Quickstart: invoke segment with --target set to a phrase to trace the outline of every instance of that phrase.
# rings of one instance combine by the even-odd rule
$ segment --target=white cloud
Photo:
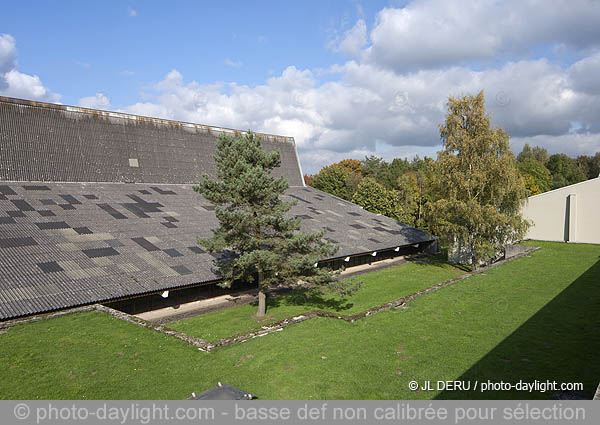
[[[242,66],[242,62],[240,61],[231,60],[229,58],[224,61],[224,65],[231,67],[238,68]]]
[[[110,102],[108,98],[102,93],[98,93],[94,96],[84,97],[79,99],[78,105],[82,107],[96,109],[101,109],[106,110],[110,108]]]
[[[350,56],[359,56],[363,47],[364,47],[367,41],[367,28],[364,20],[359,19],[353,27],[345,32],[341,40],[337,46],[334,46],[334,50],[339,51]]]
[[[487,61],[501,57],[526,58],[536,46],[562,44],[576,50],[600,47],[600,2],[585,0],[559,0],[547,6],[533,0],[492,1],[468,0],[457,2],[442,0],[413,1],[404,8],[385,8],[378,13],[370,38],[371,45],[360,53],[367,61],[400,71],[456,65],[478,60]]]
[[[314,172],[327,163],[348,157],[361,158],[371,153],[390,159],[396,156],[433,155],[440,148],[439,125],[444,119],[448,96],[458,96],[485,90],[486,106],[494,124],[502,126],[512,135],[516,148],[531,137],[538,137],[536,141],[550,150],[576,154],[594,151],[593,146],[598,140],[596,133],[600,132],[597,121],[600,110],[600,97],[590,92],[580,92],[573,80],[576,70],[581,73],[590,61],[586,58],[566,70],[545,60],[510,62],[496,69],[477,71],[462,67],[403,74],[354,61],[334,67],[329,71],[338,75],[338,79],[320,85],[313,72],[289,67],[280,75],[268,79],[265,84],[252,87],[232,83],[205,85],[193,81],[186,83],[182,74],[174,70],[155,86],[156,93],[151,101],[130,106],[127,111],[141,114],[290,136],[295,138],[304,168],[309,172]],[[573,134],[575,122],[588,136],[584,137]],[[570,142],[560,147],[555,143],[561,140]]]
[[[17,70],[17,52],[15,39],[11,36],[3,33],[0,37],[0,95],[44,101],[53,102],[57,102],[61,99],[59,94],[54,93],[44,86],[37,75],[28,75]]]
[[[128,15],[131,17],[136,17],[137,15],[137,11],[130,7],[128,9]]]
[[[37,75],[31,75],[25,74],[13,69],[4,75],[7,83],[7,89],[0,91],[0,94],[13,97],[56,102],[60,101],[60,95],[53,93],[43,85],[40,79]]]
[[[569,75],[572,81],[574,89],[581,92],[596,95],[600,95],[600,69],[600,53],[596,53],[576,63],[571,67]]]
[[[541,146],[546,148],[551,153],[567,153],[572,156],[579,155],[590,155],[600,151],[600,134],[596,133],[584,132],[586,133],[570,133],[556,136],[540,135],[529,137],[511,139],[511,147],[516,153],[521,151],[525,143],[531,146]]]
[[[16,68],[16,60],[17,54],[16,43],[14,38],[8,34],[0,34],[0,75],[2,75],[15,68]]]

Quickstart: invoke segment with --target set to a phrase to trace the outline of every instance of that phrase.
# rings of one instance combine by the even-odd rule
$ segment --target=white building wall
[[[541,194],[529,197],[523,208],[522,212],[525,219],[531,220],[533,224],[525,238],[552,241],[562,241],[600,244],[600,177],[590,180],[565,187]]]

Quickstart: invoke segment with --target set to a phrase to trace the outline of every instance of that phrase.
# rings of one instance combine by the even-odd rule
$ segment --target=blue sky
[[[305,172],[313,173],[329,162],[373,154],[388,158],[435,154],[440,148],[438,124],[443,121],[447,97],[484,91],[493,122],[510,132],[513,150],[518,152],[524,143],[543,146],[550,151],[575,155],[600,151],[600,30],[600,2],[577,0],[553,2],[553,7],[540,7],[536,1],[474,1],[418,0],[410,1],[197,2],[119,1],[87,2],[77,1],[8,1],[0,7],[0,94],[203,123],[294,136]]]
[[[189,2],[140,1],[136,2],[110,1],[95,2],[79,1],[27,2],[13,1],[4,6],[1,32],[12,35],[18,42],[19,68],[22,72],[39,75],[46,85],[62,95],[61,102],[74,105],[85,94],[100,92],[110,95],[112,106],[123,107],[138,99],[139,94],[173,69],[198,82],[232,81],[244,85],[258,85],[274,74],[279,74],[291,64],[301,68],[317,69],[327,67],[339,61],[342,55],[327,50],[326,46],[333,32],[359,18],[358,14],[372,17],[386,2],[369,1],[367,10],[352,1],[319,1],[293,2],[271,1],[249,2]]]

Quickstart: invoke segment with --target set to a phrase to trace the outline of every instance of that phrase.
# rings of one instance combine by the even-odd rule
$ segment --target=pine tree
[[[209,250],[220,254],[216,264],[222,279],[221,286],[229,288],[234,281],[258,282],[259,294],[259,307],[257,316],[264,316],[266,309],[266,294],[273,288],[285,286],[300,286],[321,289],[330,288],[344,296],[358,288],[356,284],[334,281],[335,273],[328,268],[315,266],[320,260],[333,256],[338,247],[323,239],[325,231],[309,234],[300,231],[301,218],[286,218],[286,213],[296,204],[279,199],[289,187],[286,178],[272,178],[269,172],[280,165],[279,151],[267,152],[263,150],[260,138],[250,132],[234,137],[223,136],[219,139],[215,156],[217,170],[216,181],[204,174],[203,181],[193,188],[216,206],[215,212],[220,224],[213,232],[213,237],[198,242]]]
[[[509,148],[509,136],[503,129],[490,127],[490,118],[485,112],[483,91],[476,96],[449,99],[445,125],[439,126],[445,150],[438,153],[438,178],[436,192],[438,200],[428,204],[428,215],[433,231],[451,245],[456,243],[470,251],[472,264],[475,269],[481,261],[491,258],[507,243],[523,237],[528,225],[520,214],[521,203],[527,194],[523,181],[516,166],[516,161]]]

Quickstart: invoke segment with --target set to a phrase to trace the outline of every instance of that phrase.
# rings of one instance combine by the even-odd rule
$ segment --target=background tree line
[[[581,155],[576,158],[572,158],[564,154],[555,154],[548,156],[547,150],[536,146],[532,148],[527,144],[525,144],[522,151],[517,157],[517,164],[520,171],[525,180],[526,185],[529,192],[529,196],[534,195],[597,177],[600,175],[600,151],[593,156]]]
[[[393,218],[410,225],[429,230],[424,214],[425,206],[430,202],[439,198],[440,194],[436,193],[435,184],[439,176],[439,169],[435,160],[429,157],[421,158],[417,155],[411,160],[397,158],[390,162],[375,156],[369,156],[362,160],[346,159],[334,164],[322,168],[317,175],[304,175],[306,184],[357,204],[369,211]],[[525,144],[522,151],[517,156],[516,163],[520,176],[527,190],[528,197],[534,195],[600,176],[600,151],[593,156],[585,155],[572,158],[564,154],[549,155],[545,148]]]
[[[316,188],[357,204],[369,211],[390,217],[414,226],[424,227],[423,216],[423,208],[425,203],[431,200],[431,192],[432,180],[435,176],[434,161],[426,156],[423,160],[417,156],[411,160],[396,158],[391,163],[375,156],[370,156],[362,160],[347,159],[323,168],[316,176],[305,176],[306,183]]]

